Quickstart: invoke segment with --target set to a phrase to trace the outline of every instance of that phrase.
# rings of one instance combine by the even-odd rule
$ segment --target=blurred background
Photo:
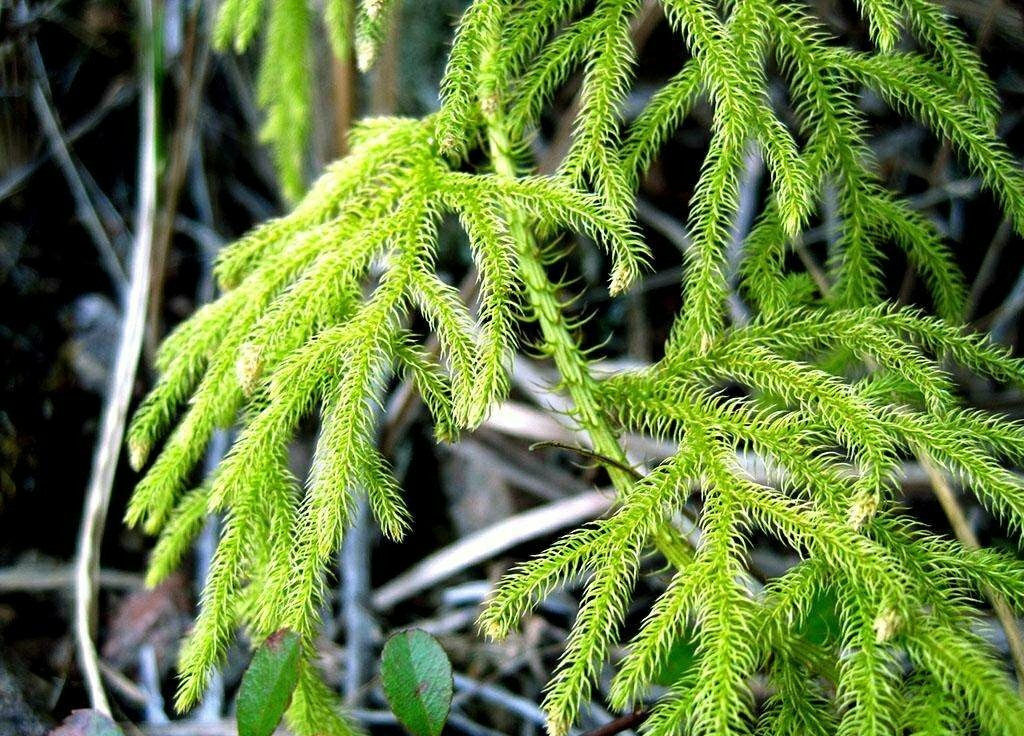
[[[167,331],[215,294],[210,269],[217,250],[255,224],[287,210],[270,157],[258,136],[262,117],[254,87],[258,48],[239,56],[211,50],[212,1],[157,0],[149,32],[132,1],[0,0],[0,734],[44,734],[72,710],[90,703],[75,651],[73,578],[77,539],[122,324],[137,219],[140,173],[140,94],[155,93],[157,169],[148,312],[138,373],[126,396],[134,406],[153,382],[153,350]],[[402,547],[382,542],[366,522],[346,542],[320,648],[325,670],[369,728],[395,731],[374,675],[381,640],[390,631],[412,623],[437,635],[458,672],[451,729],[472,734],[544,732],[537,702],[576,605],[574,588],[552,597],[511,641],[496,646],[477,636],[472,623],[491,580],[564,530],[600,514],[609,504],[602,474],[569,447],[575,440],[562,423],[563,399],[549,390],[550,368],[527,351],[514,364],[514,395],[479,432],[452,446],[436,447],[429,426],[397,387],[383,419],[381,440],[404,485],[416,525]],[[193,615],[197,588],[217,533],[214,520],[182,573],[151,592],[140,584],[151,540],[119,522],[137,476],[118,453],[95,597],[100,672],[115,716],[147,734],[232,734],[231,700],[248,655],[238,647],[203,707],[182,721],[170,711],[176,648]],[[945,145],[866,94],[859,101],[872,117],[872,142],[887,185],[904,193],[946,232],[972,288],[969,323],[1017,349],[1024,303],[1024,250],[979,182]],[[597,345],[608,369],[655,360],[677,307],[686,209],[706,146],[710,109],[700,104],[663,151],[642,185],[639,220],[655,254],[653,271],[623,299],[608,300],[602,256],[586,246],[573,250],[569,267],[586,345]],[[352,119],[369,114],[422,115],[436,108],[439,79],[462,0],[406,0],[400,6],[375,68],[366,76],[334,58],[318,22],[308,76],[315,88],[313,128],[306,161],[309,178],[344,151]],[[1024,3],[1006,0],[946,0],[985,59],[1004,102],[999,131],[1020,160],[1024,154]],[[651,2],[634,30],[641,60],[627,118],[688,58]],[[578,79],[560,91],[533,143],[538,168],[551,171],[566,149]],[[904,487],[907,506],[923,523],[950,530],[922,469],[908,464]],[[867,47],[867,35],[852,2],[810,0],[831,29],[852,46]],[[924,292],[895,250],[886,270],[892,299],[916,304]],[[963,386],[977,404],[1024,416],[1024,396],[984,384]],[[441,260],[454,283],[466,276],[469,260],[454,226],[442,241]],[[967,522],[983,544],[1008,545],[997,527],[965,497]],[[751,552],[762,570],[783,570],[791,561],[766,541]],[[803,243],[811,255],[824,253],[830,234],[827,212]],[[743,184],[757,200],[766,176],[754,161]],[[655,461],[665,449],[638,437],[626,439],[636,451]],[[138,71],[151,31],[155,65],[150,78]],[[583,726],[595,729],[612,718],[596,704]],[[230,438],[225,433],[210,448],[207,466],[213,467]],[[308,454],[316,427],[309,427],[293,451]],[[989,632],[1011,663],[1010,648],[997,625]],[[659,586],[657,568],[644,585]]]

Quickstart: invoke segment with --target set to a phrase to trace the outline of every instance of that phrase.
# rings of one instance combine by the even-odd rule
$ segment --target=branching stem
[[[509,226],[516,245],[520,270],[530,310],[541,330],[544,347],[550,354],[574,403],[576,421],[589,439],[595,452],[611,461],[606,467],[615,489],[621,494],[627,493],[633,484],[632,478],[623,468],[629,466],[628,459],[608,421],[604,416],[596,399],[596,382],[589,370],[588,363],[566,324],[556,288],[544,269],[539,245],[524,216],[519,213],[508,213]],[[490,158],[497,174],[509,178],[516,178],[513,147],[499,112],[494,112],[486,122]]]
[[[562,381],[574,404],[575,420],[591,444],[595,457],[605,461],[604,466],[620,499],[628,495],[634,484],[634,473],[627,470],[631,465],[617,435],[598,403],[596,381],[589,368],[588,361],[567,325],[555,285],[545,271],[540,247],[536,237],[522,213],[510,212],[508,216],[509,229],[516,246],[520,272],[531,313],[541,330],[544,349],[551,355]],[[491,162],[497,175],[513,179],[517,177],[513,147],[499,105],[494,104],[486,116],[487,141]],[[667,522],[660,526],[655,538],[658,550],[673,567],[682,568],[692,556],[692,545]]]
[[[629,466],[628,459],[608,421],[604,416],[596,399],[596,383],[589,369],[588,362],[572,335],[565,319],[555,286],[549,278],[544,268],[539,245],[524,216],[514,212],[508,214],[509,225],[517,250],[520,270],[530,309],[541,330],[545,349],[549,352],[575,405],[576,420],[589,439],[594,451],[612,461],[606,468],[616,489],[620,494],[628,491],[634,482],[624,468]],[[498,175],[512,179],[517,176],[514,160],[513,147],[500,111],[494,110],[487,117],[487,136],[491,162]]]

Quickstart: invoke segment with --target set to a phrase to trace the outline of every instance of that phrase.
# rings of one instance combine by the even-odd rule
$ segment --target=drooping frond
[[[287,199],[296,201],[305,188],[305,169],[306,147],[311,127],[311,104],[312,92],[307,79],[310,60],[309,14],[305,0],[282,0],[271,3],[266,38],[266,48],[261,60],[257,91],[258,101],[265,108],[267,117],[260,132],[261,140],[271,145],[276,167],[281,178],[281,187]]]
[[[309,4],[304,0],[283,0],[279,3],[260,0],[226,0],[219,7],[214,34],[215,43],[220,50],[232,47],[237,54],[246,50],[262,27],[264,31],[259,65],[257,97],[267,116],[259,136],[271,148],[282,191],[288,201],[296,202],[307,189],[307,147],[312,127],[312,77],[311,73],[313,41],[312,16]],[[344,62],[350,53],[355,25],[352,15],[352,0],[325,0],[321,7],[326,34],[335,55]],[[363,4],[359,25],[361,60],[369,47],[375,49],[387,18],[385,2],[377,0]]]
[[[395,374],[413,380],[443,440],[477,426],[509,391],[508,369],[524,319],[537,322],[541,353],[551,358],[574,405],[569,414],[606,464],[619,498],[611,515],[575,531],[505,576],[479,620],[487,636],[505,637],[538,601],[562,584],[583,579],[582,603],[543,701],[551,735],[564,736],[601,685],[611,653],[624,646],[606,697],[614,708],[649,708],[648,734],[867,734],[1019,731],[1023,707],[986,644],[971,632],[975,605],[991,594],[1024,611],[1024,563],[1009,553],[972,550],[913,524],[896,499],[900,469],[909,458],[926,463],[972,494],[1017,539],[1024,525],[1024,481],[1011,467],[1024,461],[1024,426],[966,405],[951,368],[1001,383],[1024,383],[1024,363],[962,327],[965,281],[939,228],[881,181],[871,150],[864,89],[950,142],[1021,230],[1024,226],[1024,173],[994,132],[998,103],[977,56],[940,7],[928,0],[860,0],[870,49],[848,49],[805,5],[776,1],[663,0],[661,8],[689,58],[629,122],[624,118],[637,56],[631,28],[643,8],[638,0],[474,0],[458,24],[436,114],[422,120],[372,119],[352,131],[353,153],[327,170],[291,214],[259,226],[223,253],[216,268],[224,294],[168,336],[157,362],[161,376],[129,430],[129,453],[136,468],[155,456],[130,505],[128,519],[162,535],[154,553],[151,582],[173,570],[210,510],[224,514],[223,530],[195,627],[182,651],[179,706],[195,703],[239,627],[258,641],[284,625],[303,634],[306,651],[289,721],[299,734],[348,732],[313,664],[313,641],[331,564],[362,493],[384,535],[399,540],[411,519],[376,441],[376,417]],[[546,271],[547,241],[571,231],[605,250],[611,294],[627,289],[644,267],[648,249],[631,217],[644,172],[701,98],[713,108],[709,142],[687,210],[682,304],[659,362],[598,381],[564,312],[565,299]],[[268,17],[260,86],[271,138],[289,192],[301,192],[309,100],[301,61],[308,47],[309,10],[304,3],[225,0],[218,24],[219,41],[245,47]],[[569,151],[553,176],[533,174],[526,145],[550,100],[579,74]],[[350,3],[327,0],[323,7],[339,54],[354,31],[361,65],[370,63],[397,3],[365,0],[349,19]],[[447,214],[462,225],[479,283],[473,300],[450,285],[435,265],[439,225]],[[886,304],[886,248],[897,247],[925,284],[937,317]],[[635,631],[628,624],[634,584],[651,549],[671,566],[670,581]],[[678,450],[637,481],[627,471],[620,430],[674,441]],[[789,256],[820,206],[833,227],[825,267],[800,270]],[[800,560],[767,582],[750,577],[747,548],[754,535],[767,535]],[[218,471],[194,489],[192,474],[216,426],[238,425],[238,437]],[[769,176],[750,232],[737,227],[746,167],[760,158]],[[320,422],[311,468],[292,467],[286,445],[310,415]],[[667,688],[655,690],[656,675],[679,641],[693,642],[693,665]],[[699,542],[689,550],[674,525],[681,511],[696,519]],[[743,298],[750,312],[729,323],[726,303]],[[753,454],[767,472],[755,479],[738,454]],[[411,325],[414,318],[438,340],[433,354]],[[811,631],[815,615],[832,621],[827,636]],[[773,69],[789,89],[774,95]],[[766,699],[755,698],[754,681],[766,684]]]
[[[990,435],[991,428],[1005,423],[959,409],[954,394],[929,388],[942,374],[930,353],[939,346],[937,356],[948,356],[954,350],[984,372],[1005,376],[1021,364],[953,328],[910,312],[873,309],[807,315],[821,330],[812,330],[797,321],[746,328],[728,334],[722,349],[673,359],[673,364],[611,378],[605,383],[606,401],[624,427],[686,442],[709,427],[756,451],[767,463],[783,488],[821,506],[813,508],[754,486],[724,460],[717,475],[696,473],[693,481],[733,488],[748,520],[808,556],[823,581],[844,591],[842,645],[853,653],[839,660],[839,733],[889,733],[900,715],[896,646],[914,647],[910,632],[928,624],[929,608],[957,604],[963,590],[934,584],[932,574],[918,567],[922,558],[933,564],[951,553],[965,584],[975,591],[990,585],[1017,600],[1019,583],[1010,584],[995,558],[980,580],[958,544],[905,537],[897,517],[884,510],[887,488],[886,470],[899,447],[911,448],[957,473],[1012,529],[1024,518],[1022,483],[1000,465],[998,458],[1021,450]],[[655,666],[679,635],[681,623],[694,614],[701,577],[689,564],[658,603],[621,666],[612,690],[612,702],[621,707],[640,698]],[[901,385],[912,385],[920,399],[896,410],[860,394],[857,383],[837,382],[802,361],[842,343],[868,354],[875,350],[893,354],[882,337],[903,345],[909,331],[917,331],[913,370],[902,361],[875,370],[899,373]],[[652,716],[652,732],[670,732],[696,722],[693,688],[708,681],[698,676],[670,695]],[[786,703],[777,704],[774,718],[803,719],[812,725],[830,722],[828,712]],[[970,707],[982,709],[997,733],[1014,723],[1013,706],[975,700]],[[707,391],[722,382],[739,380],[761,393],[747,400],[725,399]],[[774,621],[778,637],[799,637],[799,616]],[[972,677],[1003,679],[998,667],[981,659]],[[792,677],[792,663],[767,672]],[[880,331],[874,348],[865,333]],[[805,570],[798,566],[775,584]],[[956,646],[971,647],[964,632]],[[723,700],[716,714],[730,712]],[[917,551],[920,544],[932,545],[929,552]],[[704,521],[705,535],[715,527]],[[769,409],[758,408],[770,396]],[[1017,432],[1010,422],[1002,431]],[[831,410],[844,414],[830,419]]]
[[[441,84],[442,105],[437,117],[437,134],[441,153],[460,156],[465,154],[482,120],[481,105],[496,105],[496,82],[489,72],[484,76],[480,72],[491,67],[488,56],[494,53],[493,39],[498,35],[505,15],[503,3],[499,0],[484,0],[471,4],[459,23]]]
[[[595,205],[592,195],[572,190],[562,177],[512,180],[453,172],[434,150],[434,121],[372,120],[354,135],[354,154],[326,174],[291,215],[264,225],[223,253],[216,271],[227,292],[170,337],[161,354],[162,378],[137,413],[129,433],[133,462],[141,466],[182,414],[180,421],[140,483],[129,510],[129,520],[165,532],[154,557],[153,581],[174,568],[208,511],[223,511],[225,522],[196,625],[183,649],[178,706],[195,703],[240,624],[263,637],[284,626],[313,641],[328,569],[352,516],[357,492],[364,493],[383,533],[399,540],[410,522],[400,492],[376,446],[374,419],[389,377],[399,371],[413,377],[444,438],[480,423],[508,390],[507,370],[515,342],[521,283],[513,274],[514,251],[509,236],[509,211],[526,212],[550,233],[574,228],[617,250],[635,236],[629,226]],[[479,308],[475,317],[458,292],[440,279],[434,266],[437,223],[445,212],[455,213],[466,226],[480,270]],[[230,452],[208,484],[186,494],[184,489],[215,427],[239,422],[241,429]],[[319,411],[320,435],[305,484],[293,480],[284,449],[303,418]],[[426,318],[441,347],[438,363],[413,341],[403,324],[413,308]],[[301,725],[323,690],[310,686],[295,721]]]

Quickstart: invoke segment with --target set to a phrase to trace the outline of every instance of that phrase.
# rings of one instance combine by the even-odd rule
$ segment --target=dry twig
[[[153,11],[151,0],[139,0],[139,36],[142,40],[140,71],[140,128],[142,132],[139,155],[137,212],[129,288],[123,311],[122,328],[114,371],[107,397],[94,456],[90,483],[87,491],[75,562],[75,635],[80,664],[84,673],[92,707],[108,715],[111,711],[102,684],[97,654],[92,636],[99,563],[99,551],[116,467],[122,444],[125,422],[142,344],[149,280],[151,251],[156,208],[156,104]]]

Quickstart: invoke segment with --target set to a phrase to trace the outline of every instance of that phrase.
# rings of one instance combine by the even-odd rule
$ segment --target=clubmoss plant
[[[968,548],[919,527],[901,512],[896,485],[901,459],[913,455],[962,482],[1018,540],[1024,523],[1024,483],[1009,467],[1024,462],[1024,424],[965,406],[950,367],[1009,384],[1024,381],[1024,363],[960,325],[966,289],[948,245],[932,224],[878,179],[858,98],[864,88],[951,143],[1022,231],[1024,227],[1024,174],[994,132],[999,102],[980,62],[957,27],[932,0],[860,0],[873,48],[847,48],[801,5],[779,0],[664,0],[660,6],[690,58],[630,122],[621,117],[635,62],[631,28],[640,0],[473,0],[457,27],[438,112],[423,119],[369,119],[353,131],[353,153],[328,169],[290,215],[265,223],[224,251],[215,269],[224,294],[174,331],[159,354],[160,380],[136,415],[128,436],[132,463],[139,468],[156,454],[129,507],[128,520],[161,535],[151,563],[151,583],[174,570],[208,512],[224,513],[225,523],[195,627],[181,653],[180,709],[197,701],[239,626],[256,641],[285,626],[302,634],[307,653],[289,719],[298,734],[350,733],[311,661],[325,579],[360,492],[365,492],[383,534],[399,540],[410,521],[398,488],[374,442],[373,410],[393,373],[413,378],[443,440],[476,427],[508,391],[507,369],[522,321],[533,321],[575,407],[573,416],[607,466],[619,497],[614,513],[567,536],[503,580],[480,618],[482,631],[500,639],[543,595],[572,579],[585,578],[583,601],[543,703],[552,736],[564,736],[587,703],[614,644],[626,644],[606,695],[613,708],[648,707],[647,734],[1020,734],[1024,705],[987,643],[974,633],[979,601],[992,592],[1024,612],[1024,563],[1011,554]],[[714,108],[710,144],[689,209],[682,306],[659,362],[599,381],[546,266],[563,256],[548,247],[562,233],[583,235],[606,248],[611,293],[627,290],[648,258],[632,217],[635,192],[652,159],[702,96]],[[297,190],[301,144],[309,103],[291,80],[308,25],[305,1],[270,3],[261,86],[284,180]],[[745,161],[753,150],[763,158],[771,179],[762,212],[742,248],[737,287],[754,311],[748,323],[728,323],[726,259]],[[533,174],[525,145],[550,97],[578,69],[583,73],[572,145],[554,176]],[[439,220],[456,214],[469,240],[480,286],[476,309],[440,278],[434,265]],[[840,226],[822,280],[792,269],[789,252],[829,193]],[[928,286],[936,316],[887,302],[882,277],[886,243],[898,245]],[[642,558],[654,549],[665,558],[673,578],[631,639],[619,642]],[[799,564],[762,585],[747,574],[747,540],[754,531],[769,534],[801,555]],[[625,429],[678,442],[678,452],[637,480],[617,437]],[[220,39],[244,47],[259,25],[262,2],[227,0],[221,12]],[[285,450],[301,419],[317,414],[321,431],[308,479],[291,477]],[[188,481],[215,427],[235,425],[239,436],[215,475],[190,491]],[[360,56],[368,64],[391,3],[365,0],[358,11]],[[654,688],[655,675],[684,640],[696,641],[695,663],[667,691]],[[808,639],[805,623],[820,600],[832,600],[840,631],[825,642]],[[784,121],[767,87],[770,61],[782,71],[796,119]],[[692,549],[673,521],[685,503],[699,496],[699,541]],[[411,313],[425,317],[442,348],[436,360],[406,327]],[[737,464],[740,448],[763,457],[773,482],[759,483]],[[347,38],[346,2],[323,5],[335,36]],[[767,699],[754,699],[753,677],[766,683]]]
[[[306,150],[311,128],[312,80],[311,76],[313,19],[307,0],[281,0],[274,2],[259,0],[224,0],[220,7],[214,35],[217,47],[223,50],[230,48],[241,54],[249,47],[261,27],[265,28],[263,49],[258,79],[258,100],[266,111],[266,120],[261,133],[262,140],[270,145],[283,193],[288,200],[295,201],[305,192]],[[364,72],[373,64],[392,10],[394,0],[377,0],[359,3],[357,9],[353,0],[324,0],[320,4],[324,28],[333,53],[344,64],[354,49],[359,67]]]

